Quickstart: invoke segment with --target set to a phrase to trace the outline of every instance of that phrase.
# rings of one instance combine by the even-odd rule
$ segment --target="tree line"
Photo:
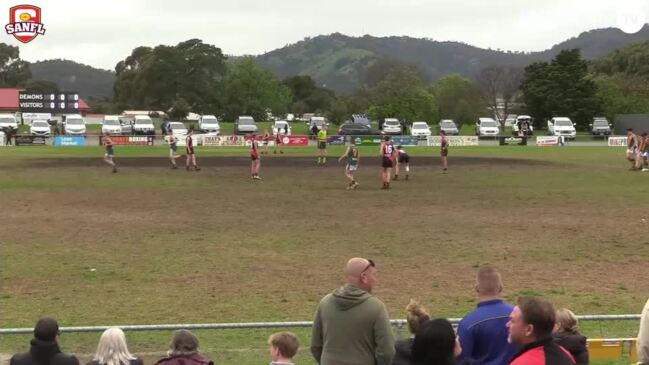
[[[173,119],[182,119],[190,112],[219,115],[226,121],[234,121],[238,115],[251,115],[257,120],[265,120],[270,112],[274,115],[317,113],[338,124],[348,119],[351,114],[366,113],[374,120],[393,116],[409,123],[420,120],[435,123],[441,119],[454,119],[459,125],[473,123],[479,117],[489,116],[504,121],[508,114],[531,114],[539,127],[552,116],[568,116],[581,127],[586,127],[595,116],[605,116],[611,119],[621,113],[649,113],[649,42],[631,45],[592,62],[583,59],[578,49],[561,51],[551,62],[537,62],[522,68],[495,65],[485,67],[471,79],[453,73],[431,83],[418,66],[386,60],[378,61],[367,67],[362,76],[361,87],[351,95],[336,94],[307,75],[296,75],[282,80],[256,63],[254,57],[226,57],[220,48],[197,39],[191,39],[172,46],[138,47],[116,65],[112,99],[88,101],[96,112],[116,113],[128,109],[167,111]],[[58,91],[58,86],[52,82],[32,79],[28,62],[20,59],[19,48],[0,43],[0,87],[22,87],[35,92]]]

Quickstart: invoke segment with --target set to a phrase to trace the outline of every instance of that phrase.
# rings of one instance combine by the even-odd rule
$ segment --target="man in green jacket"
[[[318,363],[322,365],[390,365],[395,353],[395,343],[386,307],[379,299],[371,294],[373,286],[377,283],[377,269],[373,261],[360,258],[354,258],[349,260],[345,269],[346,284],[327,295],[322,299],[318,306],[313,326],[311,352]]]

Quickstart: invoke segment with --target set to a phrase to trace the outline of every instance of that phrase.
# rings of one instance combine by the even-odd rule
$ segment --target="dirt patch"
[[[454,166],[538,166],[551,165],[551,162],[526,159],[470,157],[449,157],[449,165]],[[106,166],[101,158],[57,158],[53,159],[38,159],[30,160],[29,164],[22,166],[37,168],[73,167],[93,167]],[[316,157],[295,157],[263,156],[262,165],[266,167],[316,167]],[[250,159],[246,157],[202,157],[198,156],[197,161],[203,167],[229,167],[250,166]],[[161,157],[133,157],[131,158],[116,158],[116,162],[123,167],[169,167],[169,159]],[[423,156],[425,157],[411,157],[410,165],[415,166],[439,166],[441,158],[437,157]],[[361,162],[365,166],[380,166],[380,159],[376,157],[364,157]],[[329,163],[326,167],[339,167],[334,157],[329,157]],[[184,157],[177,160],[181,166],[184,162]]]

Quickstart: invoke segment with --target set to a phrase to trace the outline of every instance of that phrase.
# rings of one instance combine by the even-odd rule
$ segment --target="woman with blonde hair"
[[[128,349],[124,332],[119,328],[114,327],[104,331],[100,338],[96,353],[92,361],[87,365],[143,365],[142,360],[137,358],[130,353]]]
[[[214,363],[205,356],[199,352],[199,342],[196,336],[191,332],[187,330],[177,330],[174,334],[166,357],[157,361],[154,365],[213,365]]]
[[[579,333],[578,328],[578,320],[572,311],[565,308],[563,308],[556,311],[556,321],[553,333],[553,337],[554,341],[568,351],[574,358],[576,365],[589,365],[589,355],[587,345],[587,338]]]
[[[430,320],[430,317],[423,306],[412,298],[406,308],[407,316],[406,314],[409,331],[412,335],[416,335],[419,329],[425,322]],[[407,338],[409,339],[400,340],[395,343],[396,354],[392,364],[395,365],[409,365],[414,363],[412,359],[412,349],[414,338]]]

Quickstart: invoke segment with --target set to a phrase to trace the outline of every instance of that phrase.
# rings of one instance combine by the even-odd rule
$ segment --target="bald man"
[[[477,308],[462,319],[458,327],[458,334],[462,349],[461,359],[467,360],[475,365],[507,365],[515,353],[515,347],[508,342],[508,330],[506,326],[514,306],[502,301],[503,284],[500,273],[493,267],[483,267],[478,272],[475,287],[479,300]]]
[[[320,301],[317,309],[312,332],[312,340],[311,351],[316,361],[322,365],[390,365],[395,353],[395,343],[386,307],[379,299],[372,295],[372,289],[377,283],[377,267],[372,260],[360,258],[353,258],[348,261],[344,271],[346,284],[327,295]]]

